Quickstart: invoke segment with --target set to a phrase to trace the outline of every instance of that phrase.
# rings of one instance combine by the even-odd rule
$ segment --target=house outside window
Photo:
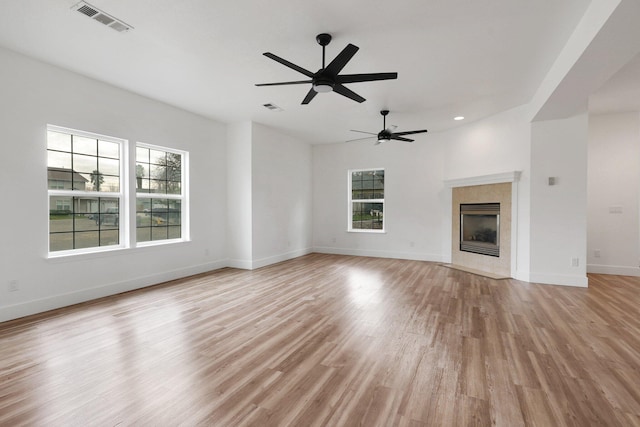
[[[105,136],[49,125],[47,129],[47,169],[49,208],[49,255],[92,252],[110,247],[122,247],[124,231],[120,226],[119,213],[124,204],[123,185],[123,154],[126,149],[126,140]]]
[[[348,231],[359,232],[384,232],[384,169],[379,168],[375,169],[362,169],[349,171],[348,192]]]
[[[165,241],[180,240],[188,239],[186,207],[186,188],[185,188],[188,153],[181,151],[146,144],[137,143],[136,150],[136,239],[138,243]]]

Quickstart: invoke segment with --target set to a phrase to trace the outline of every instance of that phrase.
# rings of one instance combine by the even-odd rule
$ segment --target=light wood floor
[[[424,262],[314,254],[253,271],[226,269],[6,323],[0,325],[0,426],[138,425],[375,426],[539,425],[544,426],[640,425],[640,278],[591,275],[589,289],[534,285],[511,280],[494,280]]]

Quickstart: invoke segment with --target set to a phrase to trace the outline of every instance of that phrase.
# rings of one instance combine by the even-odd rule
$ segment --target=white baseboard
[[[313,252],[329,254],[357,256],[387,258],[435,262],[444,262],[447,257],[440,254],[430,254],[410,252],[396,252],[392,251],[370,250],[344,248],[326,247],[314,247]]]
[[[298,250],[276,255],[255,260],[250,260],[230,259],[228,263],[229,267],[247,270],[251,270],[292,259],[309,254],[313,252],[311,248],[306,248]]]
[[[529,282],[534,283],[544,284],[565,286],[584,287],[588,287],[588,279],[586,275],[565,275],[555,274],[537,273],[531,272],[529,276]]]
[[[587,273],[605,274],[616,275],[631,276],[640,277],[640,268],[636,266],[615,266],[609,265],[587,264]]]
[[[30,315],[60,308],[84,302],[153,285],[197,274],[222,268],[228,266],[228,260],[221,260],[165,272],[158,274],[140,277],[133,279],[77,291],[11,305],[0,308],[0,322],[11,320]]]
[[[228,262],[228,267],[247,270],[251,270],[252,268],[252,261],[250,260],[230,259]]]
[[[530,282],[530,274],[528,271],[516,270],[515,274],[512,276],[517,280],[526,282]]]
[[[309,254],[313,252],[311,248],[302,249],[264,258],[253,260],[251,269],[255,269],[280,262],[286,261],[295,258]]]

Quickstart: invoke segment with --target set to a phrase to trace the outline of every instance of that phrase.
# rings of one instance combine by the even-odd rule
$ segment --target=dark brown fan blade
[[[299,66],[288,61],[273,54],[269,52],[267,52],[263,54],[263,55],[269,58],[303,74],[310,78],[314,76],[314,73],[311,72]]]
[[[377,135],[377,133],[373,133],[364,131],[354,130],[349,130],[351,131],[361,133],[372,135]]]
[[[398,74],[395,72],[388,73],[375,73],[359,74],[341,75],[336,78],[337,83],[349,83],[364,82],[382,80],[397,79]]]
[[[311,88],[302,102],[303,106],[305,104],[309,104],[312,99],[317,95],[317,92],[312,88]]]
[[[402,141],[409,142],[414,142],[414,140],[412,139],[405,138],[398,136],[396,135],[398,134],[392,134],[389,139]]]
[[[339,73],[360,48],[352,44],[348,44],[331,62],[324,70],[324,73],[334,76],[337,76]]]
[[[424,133],[428,132],[426,129],[424,130],[420,130],[410,131],[398,132],[392,134],[396,136],[412,135],[410,134]]]
[[[271,83],[255,84],[255,86],[271,86],[286,85],[303,84],[307,83],[312,83],[312,80],[306,80],[302,81],[295,81],[283,82]]]
[[[364,102],[366,99],[357,94],[344,86],[340,84],[335,84],[333,88],[333,91],[344,96],[353,100],[360,103]]]

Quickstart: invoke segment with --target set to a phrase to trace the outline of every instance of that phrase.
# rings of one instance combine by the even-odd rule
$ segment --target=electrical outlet
[[[600,258],[601,256],[601,250],[599,249],[595,249],[594,252],[594,257],[596,258]]]
[[[11,292],[15,292],[19,290],[19,284],[17,280],[10,280],[8,283],[8,291]]]
[[[578,267],[579,265],[579,258],[572,258],[571,262],[571,266],[574,267]]]

